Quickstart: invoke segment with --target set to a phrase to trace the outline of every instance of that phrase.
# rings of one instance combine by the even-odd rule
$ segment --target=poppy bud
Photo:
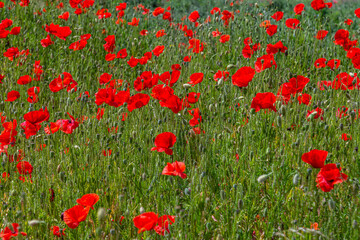
[[[239,200],[237,205],[239,209],[242,209],[243,205],[243,200],[241,199]]]
[[[222,200],[225,200],[225,193],[222,189],[220,192],[220,196]]]
[[[27,222],[29,223],[28,224],[31,226],[36,226],[40,224],[45,223],[44,221],[36,220],[31,220]]]
[[[66,177],[65,172],[60,172],[59,177],[60,175],[60,180],[64,182],[66,182]]]
[[[328,205],[330,210],[334,210],[335,208],[335,202],[331,199],[328,201]]]
[[[257,178],[257,180],[260,184],[261,183],[265,182],[268,178],[269,176],[269,174],[265,174],[260,176]]]
[[[250,110],[250,114],[254,114],[255,113],[255,109],[253,108]]]
[[[141,215],[142,214],[145,212],[145,209],[142,207],[141,206],[139,210]]]
[[[295,174],[293,178],[293,183],[294,185],[298,185],[300,179],[300,175],[299,174]]]
[[[356,228],[358,224],[356,220],[354,220],[352,224],[353,228]]]
[[[223,77],[222,77],[218,80],[217,85],[217,86],[221,85],[223,81]]]
[[[280,126],[282,125],[282,118],[279,116],[277,116],[277,125]]]
[[[184,192],[185,192],[186,195],[190,195],[191,191],[191,189],[189,188],[185,188]]]
[[[61,169],[61,165],[60,163],[57,167],[57,173],[59,173]]]
[[[103,208],[99,208],[98,212],[97,213],[97,217],[99,222],[102,222],[105,218],[106,214],[106,210]]]
[[[186,89],[190,88],[191,86],[191,85],[186,83],[182,85],[184,86],[183,87]]]
[[[339,129],[342,130],[344,129],[344,125],[341,123],[340,122]]]
[[[236,67],[237,66],[233,64],[229,64],[227,67],[227,70],[231,69]]]
[[[207,230],[210,230],[211,228],[211,222],[207,222],[206,225]]]

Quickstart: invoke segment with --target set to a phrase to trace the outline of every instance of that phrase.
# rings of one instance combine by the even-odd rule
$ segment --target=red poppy
[[[301,158],[302,158],[302,161],[309,164],[314,168],[321,168],[325,166],[325,161],[327,157],[328,153],[327,151],[314,149],[309,152],[303,154]]]
[[[187,95],[186,99],[189,103],[194,104],[198,101],[201,93],[198,93],[192,92],[188,94]]]
[[[119,50],[117,53],[116,57],[122,59],[126,58],[128,55],[126,48]]]
[[[180,99],[179,97],[175,95],[172,95],[167,98],[160,101],[160,105],[163,107],[166,107],[172,110],[174,112],[172,113],[177,113],[186,107],[188,108],[191,107],[184,99]]]
[[[43,122],[48,120],[49,118],[49,113],[47,109],[48,108],[43,109],[41,108],[40,110],[28,112],[29,113],[24,114],[24,116],[23,116],[26,121],[34,125],[37,125]]]
[[[73,88],[76,92],[77,88],[77,83],[73,78],[71,74],[67,72],[63,72],[61,76],[60,74],[59,77],[51,81],[49,85],[50,90],[55,93],[65,88],[67,88],[67,92],[70,92]]]
[[[302,104],[309,105],[312,98],[311,95],[304,93],[305,94],[300,94],[297,99],[298,99],[300,105]]]
[[[189,21],[194,23],[199,19],[200,15],[199,15],[198,11],[193,11],[189,16],[189,18],[188,16]]]
[[[89,212],[90,208],[91,207],[85,207],[85,208],[81,205],[77,205],[65,211],[63,215],[63,220],[68,227],[72,229],[73,229],[77,228],[80,223],[80,222],[85,221]]]
[[[267,54],[275,54],[279,52],[285,53],[288,49],[286,46],[285,47],[281,41],[277,42],[277,43],[273,45],[274,44],[268,44],[266,50]]]
[[[64,229],[59,229],[61,228],[57,226],[53,226],[49,229],[52,231],[53,235],[59,237],[59,238],[63,236],[66,236],[64,232],[65,231],[65,227]]]
[[[87,43],[87,39],[82,39],[78,41],[73,43],[69,46],[69,49],[72,49],[73,51],[77,51],[82,49],[86,47]]]
[[[172,97],[174,93],[174,91],[171,87],[161,84],[162,85],[158,85],[152,88],[152,91],[151,96],[156,99],[161,101],[165,101]]]
[[[137,66],[137,65],[139,62],[140,61],[132,56],[131,57],[129,61],[127,61],[127,62],[129,66],[133,68],[133,67]]]
[[[222,35],[219,40],[221,43],[224,43],[229,41],[230,39],[230,35]]]
[[[99,81],[100,85],[103,85],[107,83],[111,80],[112,76],[112,75],[109,74],[105,72],[106,73],[104,73],[100,76]]]
[[[203,52],[204,48],[204,43],[202,42],[198,39],[193,38],[189,40],[189,45],[188,49],[193,49],[193,53],[198,53]]]
[[[275,61],[274,56],[273,54],[270,54],[257,58],[257,61],[255,63],[255,68],[256,72],[262,72],[264,70],[273,66],[275,66],[275,69],[277,69],[277,65]]]
[[[269,109],[273,111],[277,112],[277,111],[274,105],[276,101],[276,97],[273,93],[269,92],[264,92],[266,93],[257,93],[255,97],[252,99],[251,108],[254,108],[256,113],[262,109]]]
[[[20,33],[21,29],[21,27],[13,27],[10,32],[11,35],[18,35]]]
[[[5,101],[9,102],[13,102],[14,101],[20,97],[20,95],[18,91],[13,90],[13,91],[8,92],[7,95],[7,99]]]
[[[62,19],[66,21],[69,19],[69,12],[65,12],[57,17],[60,19]]]
[[[48,134],[52,134],[58,131],[59,130],[67,134],[72,134],[75,129],[79,126],[79,122],[75,120],[75,118],[67,112],[71,120],[67,119],[61,119],[55,122],[51,122],[50,126],[44,128],[45,133]]]
[[[114,51],[115,47],[115,35],[109,35],[104,39],[106,42],[107,43],[103,45],[105,51],[109,53],[112,53]]]
[[[306,118],[309,120],[307,121],[311,120],[308,118],[311,116],[313,116],[313,119],[318,119],[319,117],[322,121],[323,119],[323,110],[321,108],[317,107],[316,109],[309,111],[308,109],[308,112],[306,116]]]
[[[252,80],[255,75],[255,71],[253,68],[245,66],[245,67],[240,68],[232,77],[232,82],[235,86],[242,87],[247,87],[248,85]]]
[[[185,164],[182,162],[175,161],[174,163],[167,163],[167,166],[163,169],[162,174],[163,175],[178,176],[182,178],[183,179],[184,179],[188,176],[184,173],[186,166],[185,168]]]
[[[273,36],[276,32],[277,34],[277,30],[278,26],[276,25],[271,25],[266,29],[266,32],[269,36]]]
[[[191,56],[185,56],[183,59],[184,62],[191,62]]]
[[[46,38],[41,40],[41,42],[40,40],[42,46],[45,48],[49,46],[50,45],[54,44],[54,43],[51,39],[50,34],[48,34]]]
[[[145,36],[149,33],[148,30],[144,30],[146,29],[140,31],[140,35]]]
[[[17,80],[17,84],[21,85],[25,85],[31,82],[32,80],[32,78],[28,75],[24,75],[26,76],[22,76]]]
[[[339,68],[341,61],[338,59],[332,59],[327,62],[327,66],[329,66],[332,70],[337,69]]]
[[[162,29],[158,31],[155,36],[158,38],[161,37],[165,36],[166,34],[164,29]]]
[[[201,116],[199,108],[194,108],[196,109],[188,110],[189,114],[193,116],[193,117],[189,122],[190,126],[192,126],[192,127],[197,125],[201,123],[202,121],[202,116]]]
[[[299,28],[298,26],[300,23],[301,22],[297,19],[293,19],[289,18],[291,19],[287,19],[285,23],[288,28],[294,29]]]
[[[92,194],[87,194],[83,195],[80,199],[77,199],[77,203],[85,207],[91,207],[89,208],[94,209],[93,206],[97,203],[100,198],[97,194],[91,193]]]
[[[343,117],[348,116],[348,108],[344,106],[343,105],[340,109],[339,107],[336,113],[336,116],[340,119]]]
[[[354,11],[354,12],[357,17],[360,18],[360,8],[359,8]]]
[[[105,109],[106,108],[98,108],[96,117],[98,121],[99,120],[100,121],[103,117]]]
[[[298,4],[294,7],[295,16],[296,15],[301,15],[304,9],[305,5],[302,3]]]
[[[110,18],[112,14],[107,10],[109,9],[99,9],[96,13],[96,14],[98,17],[98,19]]]
[[[175,216],[168,215],[164,215],[160,217],[159,217],[157,221],[158,225],[156,226],[155,226],[154,230],[155,230],[157,234],[164,236],[166,230],[169,234],[170,233],[169,228],[169,224],[172,225],[175,221]]]
[[[329,31],[323,30],[319,30],[315,36],[314,37],[319,40],[322,40],[323,39],[327,36],[328,32]]]
[[[316,60],[314,64],[315,68],[322,68],[326,67],[326,63],[327,59],[323,58],[320,58]]]
[[[169,148],[172,148],[176,142],[176,137],[173,133],[169,132],[165,132],[158,135],[157,136],[154,143],[156,147],[151,148],[151,151],[165,152],[167,155],[171,155],[173,154],[173,150]]]
[[[325,0],[314,0],[311,2],[311,6],[314,10],[318,11],[326,7],[327,7],[327,6],[324,1]]]
[[[215,81],[219,81],[217,80],[222,79],[225,81],[227,80],[229,76],[229,72],[228,71],[224,71],[218,70],[219,71],[215,74],[214,75],[213,77]]]
[[[45,31],[63,40],[67,40],[66,39],[72,32],[69,26],[60,27],[59,25],[54,25],[52,22],[50,25],[46,25]]]
[[[153,86],[157,85],[159,79],[159,75],[158,74],[154,74],[150,71],[144,71],[146,72],[142,72],[142,73],[134,82],[134,89],[139,92],[140,91],[147,89],[151,89]]]
[[[141,93],[139,93],[129,98],[130,99],[126,102],[128,103],[128,107],[127,107],[130,112],[131,112],[135,109],[141,108],[142,107],[146,105],[147,105],[150,100],[150,99],[149,95]]]
[[[353,22],[353,20],[349,19],[348,19],[344,21],[344,23],[350,26]]]
[[[252,54],[253,56],[254,51],[251,47],[250,45],[245,45],[245,46],[242,50],[242,54],[244,58],[251,58]]]
[[[342,168],[337,168],[337,165],[333,163],[329,164],[326,164],[319,172],[316,179],[318,189],[319,188],[325,192],[330,192],[334,187],[334,185],[342,182],[347,180],[348,176],[345,174],[340,172]]]
[[[156,7],[158,8],[155,8],[153,12],[152,11],[153,16],[157,17],[159,15],[163,14],[165,10],[165,9],[161,7]]]
[[[171,72],[165,72],[159,76],[159,80],[165,84],[171,87],[177,82],[180,76],[181,72],[177,70],[175,70],[170,73]]]
[[[111,88],[107,88],[105,89],[99,89],[97,93],[95,93],[95,98],[96,98],[95,102],[97,105],[101,105],[104,103],[114,107],[119,107],[123,105],[129,98],[130,96],[130,92],[129,90],[125,91],[118,91],[115,89]]]
[[[128,25],[133,26],[138,26],[139,24],[140,19],[138,19],[134,17],[131,22],[128,22]]]
[[[283,18],[284,13],[281,11],[279,11],[275,13],[271,16],[274,20],[279,21]]]
[[[200,72],[201,73],[193,73],[190,77],[190,82],[188,82],[186,83],[193,85],[191,86],[195,86],[195,85],[202,82],[203,80],[204,74]]]
[[[345,133],[344,132],[341,136],[341,139],[345,141],[353,140],[351,139],[353,138],[349,135]]]
[[[19,224],[15,223],[12,223],[12,229],[8,228],[10,227],[5,227],[0,233],[0,238],[2,238],[4,240],[8,240],[14,237],[17,237],[19,233],[18,228],[19,228]],[[20,233],[22,236],[26,236],[28,235],[24,232],[20,232]]]
[[[153,229],[154,229],[157,224],[158,218],[158,214],[156,214],[153,212],[147,212],[135,217],[133,220],[135,227],[139,229],[138,233],[144,232],[145,231],[149,231]]]
[[[333,89],[350,90],[357,89],[359,88],[360,80],[357,75],[356,73],[352,76],[345,72],[341,72],[343,73],[338,74],[335,78],[331,85]]]
[[[163,45],[161,46],[156,46],[152,51],[153,54],[158,57],[161,53],[163,53],[165,47]]]

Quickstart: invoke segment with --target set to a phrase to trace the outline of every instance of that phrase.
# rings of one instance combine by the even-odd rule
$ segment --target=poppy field
[[[158,1],[50,0],[0,0],[0,121],[0,199],[0,239],[351,239],[359,239],[360,155],[358,151],[360,124],[360,77],[360,47],[358,41],[360,30],[360,5],[356,1],[326,0],[282,1],[210,1],[199,6],[183,1]]]

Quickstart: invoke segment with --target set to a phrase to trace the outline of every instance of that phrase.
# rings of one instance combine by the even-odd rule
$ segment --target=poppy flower
[[[95,103],[99,106],[105,103],[111,106],[115,107],[119,107],[123,105],[129,98],[130,96],[130,92],[129,90],[125,91],[118,91],[115,89],[108,87],[110,88],[103,89],[99,89],[97,93],[95,93]]]
[[[149,31],[144,29],[140,31],[140,35],[144,36],[148,35],[149,32],[147,32]]]
[[[314,168],[321,168],[325,166],[325,161],[327,157],[328,153],[327,151],[315,149],[303,154],[301,158],[302,158],[302,161],[309,164]]]
[[[163,107],[165,107],[170,109],[174,112],[172,113],[177,113],[182,110],[182,109],[191,107],[184,99],[180,99],[179,97],[175,95],[172,95],[165,99],[163,99],[160,101],[160,105]]]
[[[86,47],[87,43],[87,39],[82,39],[78,41],[73,43],[69,46],[69,49],[72,49],[73,51],[77,51],[82,49]]]
[[[58,78],[56,78],[50,82],[49,87],[52,92],[57,92],[65,88],[67,88],[67,92],[70,92],[73,88],[76,92],[77,88],[77,83],[73,78],[71,74],[67,72],[63,72]]]
[[[14,237],[17,237],[19,233],[18,228],[19,228],[19,224],[17,223],[12,223],[12,231],[9,227],[5,227],[0,233],[0,238],[5,239],[3,240],[8,240]],[[20,232],[20,233],[22,236],[26,236],[28,235],[24,232]]]
[[[140,19],[138,19],[134,17],[131,22],[128,22],[128,25],[133,26],[138,26],[139,24]]]
[[[193,116],[193,118],[189,120],[189,125],[192,126],[192,127],[197,125],[201,123],[202,121],[202,116],[201,116],[199,108],[194,108],[196,109],[188,110],[189,114]]]
[[[159,76],[159,80],[165,84],[171,87],[177,82],[180,76],[181,72],[178,70],[174,70],[170,73],[171,72],[165,72]]]
[[[267,54],[275,54],[279,52],[285,53],[288,49],[286,46],[285,47],[281,41],[278,42],[274,44],[268,44],[266,50]]]
[[[127,62],[129,66],[133,68],[133,67],[137,66],[137,65],[139,62],[140,61],[132,56],[131,57],[129,61],[127,61]]]
[[[50,34],[48,34],[46,38],[41,40],[41,42],[40,40],[42,46],[45,48],[55,43],[51,40]]]
[[[172,148],[176,142],[176,137],[173,133],[169,132],[165,132],[158,135],[157,136],[154,143],[156,147],[151,148],[151,151],[165,152],[167,155],[171,155],[173,154],[173,150],[169,148]]]
[[[162,85],[158,85],[152,88],[152,91],[151,96],[156,99],[161,101],[165,101],[173,96],[174,92],[174,91],[171,87],[161,84]]]
[[[127,102],[128,104],[127,109],[131,112],[135,109],[141,108],[142,107],[146,105],[147,105],[150,100],[150,99],[149,95],[141,93],[138,93],[133,96],[129,98]]]
[[[332,59],[327,62],[327,66],[331,68],[332,70],[337,69],[339,68],[341,61],[338,59]]]
[[[217,81],[222,78],[225,82],[227,80],[229,76],[229,72],[227,71],[223,71],[219,70],[214,74],[213,78],[216,82]]]
[[[110,18],[112,15],[108,10],[109,9],[99,9],[96,13],[96,14],[98,17],[98,19]]]
[[[255,112],[257,112],[261,110],[262,109],[269,109],[273,111],[277,112],[277,111],[274,105],[276,101],[276,97],[273,93],[269,92],[264,92],[266,93],[257,93],[256,96],[252,99],[251,108],[255,109]]]
[[[328,32],[329,31],[323,30],[319,30],[315,36],[314,37],[319,40],[322,40],[323,39],[327,36]]]
[[[10,32],[9,34],[14,35],[18,35],[20,33],[21,29],[21,27],[13,27]]]
[[[50,25],[46,25],[45,31],[65,41],[66,39],[72,32],[69,26],[60,27],[59,25],[54,25],[52,22]]]
[[[353,22],[353,20],[349,19],[348,19],[344,21],[344,23],[350,26]]]
[[[219,40],[221,43],[224,43],[229,41],[230,39],[230,35],[222,35]]]
[[[103,85],[107,83],[111,80],[112,76],[112,75],[109,74],[105,72],[106,73],[104,73],[100,76],[99,81],[100,85]]]
[[[318,189],[319,188],[324,192],[330,192],[334,187],[334,185],[342,182],[347,180],[348,176],[345,174],[340,172],[342,168],[337,168],[337,165],[333,163],[329,164],[327,164],[322,168],[320,170],[316,179]]]
[[[235,86],[242,87],[247,87],[248,85],[252,80],[255,75],[255,69],[246,66],[241,68],[232,76],[232,82]]]
[[[166,34],[164,29],[162,29],[158,31],[155,36],[158,38],[161,37],[165,36]]]
[[[268,28],[271,24],[272,23],[268,20],[264,20],[266,21],[261,22],[259,26],[262,28]]]
[[[298,26],[300,23],[301,22],[297,19],[290,19],[292,18],[288,19],[285,21],[285,25],[289,28],[294,29],[298,28]]]
[[[185,56],[183,59],[184,62],[191,62],[191,56]]]
[[[165,47],[162,45],[160,46],[156,46],[152,51],[153,54],[158,57],[161,53],[163,53]]]
[[[21,85],[25,85],[31,82],[32,80],[32,78],[28,75],[24,75],[26,76],[22,76],[17,80],[17,84]]]
[[[271,25],[266,29],[266,32],[269,36],[273,36],[276,32],[277,34],[277,30],[278,26],[276,25]]]
[[[70,119],[61,119],[55,122],[56,123],[51,123],[50,127],[48,127],[44,129],[47,134],[52,134],[59,130],[67,134],[72,134],[75,129],[79,126],[79,122],[75,120],[75,119],[73,116],[68,113],[67,114],[69,115]]]
[[[126,58],[128,55],[126,48],[124,49],[122,49],[118,51],[116,57],[122,59]]]
[[[146,72],[142,72],[142,73],[134,82],[134,89],[139,92],[140,91],[147,89],[151,89],[153,86],[157,85],[159,79],[159,75],[158,74],[154,74],[150,71],[144,71]]]
[[[301,15],[304,9],[305,5],[302,3],[298,4],[294,7],[295,16],[296,15]]]
[[[251,58],[252,54],[253,56],[254,51],[251,47],[250,45],[245,45],[245,46],[242,50],[242,54],[244,58]]]
[[[271,16],[274,20],[279,21],[283,18],[284,13],[281,11],[279,11],[275,13]]]
[[[13,102],[14,101],[20,97],[20,95],[18,91],[13,90],[13,91],[8,92],[7,95],[7,99],[5,101],[9,102]]]
[[[360,80],[357,75],[358,74],[354,74],[354,76],[352,76],[345,72],[342,72],[336,76],[331,85],[333,89],[350,90],[357,89],[359,88]]]
[[[184,179],[188,176],[184,173],[186,166],[185,168],[185,164],[182,162],[175,161],[174,163],[167,163],[167,166],[163,169],[162,174],[163,175],[178,176],[182,178],[183,179]]]
[[[221,36],[221,31],[220,33],[218,29],[215,30],[217,31],[212,31],[212,36],[215,37]]]
[[[311,95],[304,93],[305,94],[300,94],[297,99],[298,99],[298,101],[300,105],[302,104],[309,105],[312,98]]]
[[[41,108],[40,110],[28,112],[29,113],[24,114],[24,116],[23,116],[26,121],[34,125],[37,125],[43,122],[48,120],[50,115],[47,109],[48,108],[43,109]]]
[[[98,195],[93,193],[89,194],[87,194],[83,195],[80,199],[77,199],[77,203],[85,207],[91,207],[89,208],[94,209],[93,207],[98,201],[100,199]]]
[[[314,64],[315,68],[322,68],[326,67],[326,63],[327,59],[323,58],[320,58],[316,60]]]
[[[204,74],[200,72],[201,73],[193,73],[190,77],[190,81],[186,83],[193,85],[191,86],[195,86],[195,85],[202,82],[203,80]]]
[[[359,8],[354,11],[354,12],[357,17],[360,18],[360,8]]]
[[[57,226],[53,226],[49,229],[52,231],[53,235],[59,237],[66,236],[64,232],[65,231],[65,227],[64,229],[59,229],[61,228]]]
[[[165,10],[165,9],[161,7],[157,7],[157,9],[156,7],[152,13],[153,16],[157,17],[159,15],[163,14]]]
[[[188,49],[193,49],[193,53],[197,53],[197,54],[201,52],[203,52],[204,48],[204,43],[203,43],[198,39],[193,38],[189,40],[189,45]]]
[[[327,6],[324,1],[325,0],[314,0],[311,2],[311,6],[314,10],[318,11],[326,7]]]
[[[345,133],[344,132],[341,136],[341,139],[345,141],[353,140],[351,139],[353,138],[349,135]]]
[[[343,106],[340,108],[339,107],[336,113],[336,118],[337,116],[340,120],[343,116],[344,117],[349,115],[347,114],[349,109],[347,107]]]
[[[256,72],[261,72],[268,68],[272,68],[270,67],[275,66],[275,69],[277,69],[277,65],[275,61],[274,56],[273,54],[267,54],[269,55],[264,55],[261,57],[257,58],[257,61],[255,63],[255,68]]]
[[[198,101],[201,93],[198,93],[192,92],[188,94],[187,95],[186,99],[189,103],[194,104]]]
[[[109,35],[104,39],[106,42],[103,46],[105,51],[109,53],[112,53],[114,51],[115,47],[115,35]]]
[[[164,236],[166,230],[169,234],[170,233],[169,228],[169,224],[172,225],[175,221],[175,216],[168,215],[164,215],[160,217],[159,217],[157,221],[158,225],[156,225],[154,229],[157,234]]]
[[[89,212],[90,208],[91,207],[85,207],[85,208],[81,205],[77,205],[65,211],[63,215],[63,220],[68,227],[72,229],[73,229],[77,228],[80,223],[81,222],[85,221]]]
[[[135,217],[133,220],[135,227],[139,229],[138,233],[144,232],[145,231],[149,231],[153,229],[154,229],[157,224],[158,218],[158,214],[156,214],[153,212],[147,212]]]
[[[309,111],[308,109],[308,112],[306,116],[306,118],[309,120],[307,121],[311,120],[308,118],[311,116],[313,116],[313,119],[318,119],[319,117],[322,121],[323,119],[323,110],[321,108],[317,107],[316,109]]]
[[[199,19],[200,15],[199,15],[198,11],[193,11],[189,16],[189,18],[188,16],[189,21],[194,23]]]
[[[62,19],[66,21],[69,19],[69,12],[65,12],[57,17],[60,19]]]

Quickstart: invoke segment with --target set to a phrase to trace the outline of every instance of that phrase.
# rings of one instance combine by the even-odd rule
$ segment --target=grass
[[[62,10],[56,8],[57,2],[32,3],[27,7],[16,6],[9,10],[13,3],[8,1],[0,11],[1,20],[7,18],[14,20],[13,26],[21,26],[21,34],[0,39],[0,52],[4,53],[9,48],[29,49],[30,53],[22,65],[17,66],[17,60],[11,61],[4,57],[0,67],[0,74],[5,75],[1,89],[0,110],[8,121],[15,119],[21,124],[25,113],[47,106],[51,117],[36,135],[26,139],[19,125],[15,146],[8,148],[8,154],[17,156],[20,149],[24,152],[24,160],[33,165],[32,182],[19,180],[15,162],[10,162],[4,152],[0,172],[10,173],[10,177],[1,181],[2,203],[0,207],[2,229],[10,223],[19,223],[22,231],[28,234],[27,239],[52,239],[51,226],[66,227],[64,239],[161,239],[154,231],[138,234],[132,219],[140,214],[140,210],[177,216],[166,239],[293,239],[359,239],[359,154],[357,150],[360,128],[357,120],[336,117],[336,110],[344,105],[351,110],[360,109],[358,90],[346,91],[330,89],[319,91],[317,81],[334,79],[341,72],[357,72],[341,47],[333,44],[333,36],[338,29],[348,29],[353,40],[358,34],[360,20],[353,15],[357,6],[354,2],[335,3],[333,8],[315,12],[307,0],[305,14],[296,17],[301,21],[301,29],[292,30],[285,27],[285,19],[295,17],[292,8],[296,5],[285,2],[276,9],[267,2],[261,2],[256,6],[246,2],[232,7],[219,2],[215,5],[201,6],[200,27],[196,27],[187,19],[182,22],[196,32],[196,38],[207,44],[204,51],[198,54],[178,45],[182,43],[188,44],[188,38],[160,17],[146,16],[133,10],[134,2],[130,1],[125,11],[124,24],[116,24],[115,2],[99,1],[84,14],[77,16],[66,1]],[[200,109],[203,120],[199,127],[206,132],[196,136],[189,134],[191,117],[186,108],[175,115],[170,109],[161,107],[157,100],[152,98],[147,106],[129,113],[126,105],[116,108],[104,104],[105,113],[100,121],[95,118],[99,107],[94,102],[96,93],[100,87],[98,79],[103,72],[113,74],[113,78],[129,81],[131,95],[136,94],[132,83],[144,70],[159,74],[171,70],[171,64],[182,64],[181,77],[173,89],[180,98],[193,91],[201,93],[199,102],[191,105]],[[313,96],[310,106],[299,105],[296,100],[286,105],[277,100],[276,107],[281,113],[259,111],[255,113],[250,108],[252,100],[259,92],[277,92],[280,85],[296,75],[302,75],[311,79],[303,91]],[[228,70],[231,76],[242,66],[253,66],[257,57],[264,56],[267,43],[274,44],[280,40],[288,47],[287,54],[279,53],[274,57],[278,66],[256,74],[249,86],[241,89],[231,84],[231,79],[219,84],[212,79],[218,70]],[[312,149],[320,149],[330,152],[325,163],[339,163],[348,180],[338,185],[330,192],[322,192],[314,182],[319,169],[313,169],[301,160],[302,154]],[[69,229],[60,217],[64,211],[76,205],[76,200],[87,193],[97,193],[101,198],[77,229]],[[70,135],[60,132],[50,135],[45,134],[43,127],[59,119],[68,119],[67,111],[76,118],[89,117]],[[53,37],[54,44],[44,49],[39,42],[48,35],[43,28],[51,23],[70,26],[72,33],[65,41]],[[151,150],[156,135],[168,131],[177,136],[173,157]],[[55,93],[50,91],[48,84],[62,72],[69,72],[78,83],[77,92],[67,93],[65,89]],[[129,55],[126,59],[116,59],[111,62],[105,61],[104,38],[109,35],[116,35],[116,51],[127,48]],[[131,56],[139,57],[159,45],[165,45],[164,53],[145,64],[131,68],[126,62]],[[227,27],[213,16],[210,23],[203,23],[213,6],[231,11],[240,10]],[[172,11],[174,23],[180,23],[182,16],[196,10],[186,6],[186,1],[148,5],[144,2],[145,7],[176,5]],[[186,164],[187,179],[161,175],[166,163],[180,161]],[[31,74],[35,60],[40,60],[44,71],[41,81],[33,81],[25,86],[15,83],[20,76]],[[251,36],[254,42],[261,42],[261,48],[251,59],[242,57],[243,39]],[[316,69],[313,64],[320,57],[341,59],[340,69]],[[92,35],[84,49],[74,52],[67,47],[88,32]],[[30,105],[26,100],[28,87],[40,86],[39,102]],[[189,89],[182,87],[196,71],[204,73],[204,81]],[[259,25],[265,19],[279,26],[277,33],[270,38]],[[324,120],[306,120],[307,111],[320,107],[324,110]],[[95,14],[103,3],[113,15],[110,19],[97,19]],[[222,43],[210,34],[216,29],[230,36],[230,42]],[[6,94],[12,90],[18,91],[21,97],[13,102],[5,102]],[[284,11],[284,19],[276,23],[270,16],[278,9]],[[320,28],[330,32],[321,42],[313,37]],[[132,27],[127,24],[133,17],[140,18],[139,27]],[[103,207],[107,214],[102,222],[98,220],[97,211]],[[56,17],[66,11],[70,12],[69,20],[65,21]],[[89,90],[90,98],[78,100],[79,94]],[[154,34],[163,28],[167,35],[157,39]],[[342,133],[351,134],[352,140],[344,142],[341,138]],[[258,176],[270,174],[263,183],[258,183]],[[343,25],[347,17],[355,21],[351,26]],[[117,133],[108,133],[108,127],[119,127]],[[55,200],[50,203],[50,188],[54,190]],[[35,219],[44,222],[31,226],[28,222]],[[183,63],[183,57],[192,56],[191,63]],[[138,33],[146,28],[150,33],[144,37]],[[103,156],[102,151],[112,149],[111,156]],[[128,119],[121,121],[122,114],[128,112]],[[319,230],[309,229],[315,221]],[[44,8],[41,16],[33,13]],[[41,144],[47,144],[42,150],[38,150]],[[151,89],[142,92],[150,95]],[[246,116],[250,120],[244,125]],[[118,219],[125,217],[121,224]]]

